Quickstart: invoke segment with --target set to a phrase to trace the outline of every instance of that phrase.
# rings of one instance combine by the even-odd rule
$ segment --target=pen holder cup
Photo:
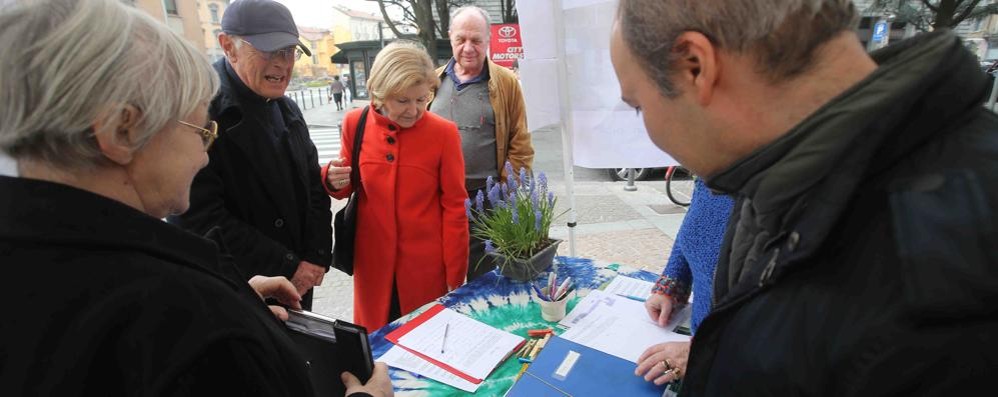
[[[541,314],[544,321],[555,322],[562,320],[566,315],[566,309],[568,300],[566,295],[562,300],[553,302],[547,301],[543,299],[539,299],[539,303],[541,307]],[[547,287],[540,289],[546,295],[548,294]]]

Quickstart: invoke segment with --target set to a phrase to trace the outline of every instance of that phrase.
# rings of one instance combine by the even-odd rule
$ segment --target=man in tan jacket
[[[431,111],[456,123],[461,135],[466,175],[466,187],[471,198],[484,188],[489,177],[501,180],[507,177],[504,165],[508,160],[516,173],[521,168],[531,169],[534,152],[526,125],[525,104],[518,81],[512,72],[487,60],[490,30],[488,13],[481,8],[470,6],[458,8],[452,15],[449,36],[454,56],[447,65],[437,70],[441,83],[430,106]],[[484,241],[471,237],[468,273],[468,281],[496,267],[488,258],[482,259],[484,255]]]

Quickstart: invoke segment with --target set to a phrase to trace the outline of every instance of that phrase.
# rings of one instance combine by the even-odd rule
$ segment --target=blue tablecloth
[[[490,272],[370,334],[373,357],[377,359],[393,345],[385,339],[386,335],[436,303],[440,303],[449,308],[482,322],[514,334],[527,337],[527,330],[554,327],[556,323],[544,321],[541,317],[538,299],[533,293],[529,282],[518,282],[501,276],[496,272]],[[577,290],[569,295],[568,309],[569,313],[577,302],[591,290],[599,288],[619,274],[653,282],[658,278],[657,274],[616,264],[598,263],[588,259],[565,257],[557,257],[553,266],[560,281],[570,276]],[[449,396],[470,394],[463,391],[412,373],[392,368],[391,375],[396,394],[402,396]],[[502,396],[513,384],[521,365],[514,357],[502,363],[483,383],[475,394],[481,396]],[[535,281],[548,279],[546,271]]]

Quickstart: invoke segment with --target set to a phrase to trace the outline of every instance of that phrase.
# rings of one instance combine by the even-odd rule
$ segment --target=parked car
[[[649,178],[654,174],[666,169],[662,167],[660,168],[635,168],[635,180],[645,180]],[[613,181],[628,181],[627,168],[611,168],[606,170]]]

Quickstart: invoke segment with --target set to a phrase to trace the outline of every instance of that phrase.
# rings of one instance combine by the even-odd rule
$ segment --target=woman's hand
[[[673,299],[666,295],[654,293],[645,301],[645,307],[652,321],[657,323],[661,327],[665,327],[672,312],[673,304]]]
[[[334,190],[339,190],[345,188],[350,185],[350,179],[351,167],[346,164],[346,160],[341,157],[334,160],[330,161],[326,178],[326,184]]]
[[[656,385],[662,385],[672,381],[680,379],[685,375],[690,349],[690,342],[669,342],[651,346],[639,357],[638,364],[634,375],[641,376],[647,381],[651,381]]]
[[[279,302],[297,310],[301,310],[300,302],[301,297],[294,285],[286,278],[282,276],[272,277],[268,277],[257,275],[250,279],[248,282],[252,289],[259,295],[261,299],[274,298]],[[285,321],[288,319],[288,313],[282,306],[270,305],[269,308],[278,319]]]

